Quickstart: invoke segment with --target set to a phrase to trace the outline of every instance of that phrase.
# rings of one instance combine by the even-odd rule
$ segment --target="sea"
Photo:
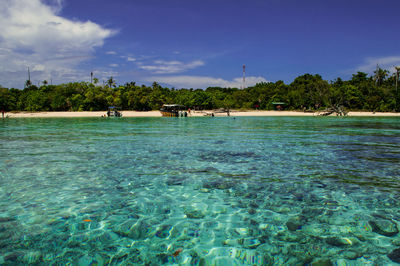
[[[400,265],[400,117],[190,117],[186,118],[25,118],[0,120],[0,265]]]

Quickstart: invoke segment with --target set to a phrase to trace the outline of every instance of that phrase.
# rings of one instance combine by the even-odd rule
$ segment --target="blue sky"
[[[168,87],[205,88],[209,86],[241,87],[242,65],[246,64],[246,85],[250,86],[258,82],[282,80],[289,84],[296,77],[305,73],[320,74],[325,80],[333,80],[338,77],[347,79],[359,70],[371,74],[378,64],[391,71],[394,65],[400,65],[400,39],[399,28],[400,0],[371,1],[367,0],[250,0],[246,1],[228,0],[24,0],[1,0],[0,6],[0,84],[6,87],[22,88],[27,76],[27,67],[31,70],[32,80],[35,84],[46,79],[56,84],[73,81],[90,81],[90,71],[101,81],[113,76],[120,85],[134,80],[137,84],[151,84],[154,80]]]

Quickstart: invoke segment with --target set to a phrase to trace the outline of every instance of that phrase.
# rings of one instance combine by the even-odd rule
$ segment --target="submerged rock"
[[[284,231],[280,232],[275,236],[278,240],[288,242],[297,242],[302,244],[303,242],[305,243],[309,240],[305,234],[299,233],[294,234],[287,231]]]
[[[297,231],[295,230],[301,229],[301,223],[296,222],[292,221],[290,221],[286,222],[286,224],[287,228],[291,231]]]
[[[247,249],[254,249],[258,247],[261,243],[258,239],[252,238],[245,238],[242,243],[243,247]]]
[[[128,237],[134,239],[142,239],[146,237],[149,231],[150,226],[144,221],[137,221],[136,223],[133,221],[128,221],[126,222],[113,227],[113,232],[121,236]]]
[[[102,244],[107,243],[112,243],[118,240],[118,235],[113,232],[105,231],[105,232],[99,235],[92,239],[94,240],[94,241],[102,243]]]
[[[255,202],[253,201],[249,203],[249,207],[256,209],[260,208],[259,207],[259,205]]]
[[[114,225],[112,229],[114,233],[119,234],[117,235],[123,236],[125,237],[129,235],[129,232],[132,226],[134,226],[136,223],[137,222],[133,220],[129,220],[120,224]]]
[[[339,203],[337,201],[333,200],[328,200],[324,202],[324,206],[325,205],[327,209],[332,210],[337,210],[339,206]]]
[[[397,235],[399,232],[399,230],[396,223],[390,220],[382,219],[379,220],[369,221],[369,225],[371,226],[373,232],[377,233],[381,235],[387,236],[389,237]]]
[[[172,186],[178,186],[183,185],[184,181],[185,183],[186,178],[180,177],[172,177],[170,178],[166,181],[167,185]]]
[[[352,240],[348,238],[334,237],[329,237],[325,239],[326,243],[327,243],[334,246],[340,247],[353,245],[353,241]]]
[[[393,239],[392,242],[392,244],[396,246],[400,246],[400,239]]]
[[[354,260],[362,256],[362,255],[356,252],[356,251],[348,250],[350,251],[346,251],[342,253],[343,257],[350,260]]]
[[[219,189],[223,190],[225,189],[229,189],[235,186],[235,182],[229,180],[223,179],[218,179],[216,180],[209,180],[203,183],[203,188],[212,189]]]
[[[0,240],[6,240],[6,241],[12,238],[13,234],[11,231],[1,230],[0,231]]]
[[[7,222],[15,221],[15,218],[9,217],[0,217],[0,223]]]
[[[3,241],[0,241],[0,249],[2,249],[8,246],[8,240],[7,242]]]
[[[4,256],[4,258],[5,262],[12,263],[16,263],[22,259],[24,255],[21,251],[16,251],[9,253]]]
[[[301,214],[306,217],[313,218],[320,215],[324,213],[324,209],[322,208],[317,208],[305,207],[302,211],[302,213]]]
[[[222,245],[235,246],[238,244],[240,244],[239,242],[243,239],[228,239],[223,241],[222,240]]]
[[[149,230],[151,227],[148,223],[144,221],[140,221],[133,226],[129,232],[128,237],[132,238],[133,239],[142,239],[146,238],[148,233],[149,233]]]
[[[252,208],[248,210],[248,213],[251,215],[253,215],[257,213],[258,212],[254,209]]]
[[[220,264],[219,262],[215,264],[214,264],[215,260],[214,258],[211,264],[206,263],[206,265],[267,265],[268,261],[263,261],[269,257],[265,257],[257,251],[252,249],[231,248],[229,253],[229,257],[221,256],[218,257],[220,258],[224,258],[233,259],[236,261],[224,261]]]
[[[185,216],[186,214],[187,218],[196,219],[204,218],[205,216],[205,214],[200,210],[185,210]]]
[[[42,255],[40,251],[31,251],[27,253],[26,253],[23,258],[23,261],[28,264],[32,264],[39,263],[41,261],[42,257]]]
[[[129,255],[129,251],[125,249],[123,250],[121,250],[118,252],[112,257],[111,258],[109,262],[110,265],[118,265],[122,264],[129,265],[129,260],[128,262]],[[88,265],[92,265],[90,264],[85,264]]]
[[[160,238],[168,238],[166,237],[170,236],[170,232],[172,228],[172,226],[170,225],[163,225],[159,227],[155,235]]]
[[[166,253],[160,253],[156,255],[156,257],[159,261],[160,262],[163,264],[167,264],[169,259],[170,255]]]
[[[88,255],[83,255],[85,256],[80,257],[78,261],[78,264],[81,265],[98,265],[98,261],[93,258],[92,257]]]
[[[333,266],[333,264],[330,259],[319,259],[311,263],[311,266]]]
[[[393,262],[400,263],[400,248],[394,250],[389,254],[387,255],[389,259],[393,261]]]
[[[234,232],[238,234],[238,235],[245,236],[249,235],[252,231],[248,228],[235,228]]]
[[[289,219],[286,223],[286,225],[290,231],[295,231],[301,228],[305,221],[303,217],[301,216],[297,216]]]
[[[269,239],[269,236],[265,234],[262,235],[258,237],[258,238],[261,244],[267,243]]]
[[[222,242],[223,245],[234,246],[240,245],[247,249],[254,249],[258,247],[262,243],[256,238],[242,238],[240,239],[228,239]]]

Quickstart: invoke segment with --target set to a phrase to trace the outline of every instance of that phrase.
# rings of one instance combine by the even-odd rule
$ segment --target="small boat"
[[[107,117],[122,117],[122,113],[120,112],[118,107],[110,106],[108,109],[107,113]]]
[[[176,104],[164,104],[160,110],[161,113],[163,117],[185,117],[187,116],[186,107],[182,105]]]

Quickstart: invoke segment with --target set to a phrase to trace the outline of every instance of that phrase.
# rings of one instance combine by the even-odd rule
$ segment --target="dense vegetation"
[[[287,85],[282,81],[263,83],[259,83],[254,86],[245,89],[210,87],[205,90],[199,89],[173,89],[165,88],[154,82],[151,87],[143,85],[137,86],[134,81],[117,87],[112,76],[105,85],[100,86],[96,84],[81,82],[56,85],[48,85],[46,81],[39,87],[32,85],[28,80],[25,89],[4,88],[0,86],[0,109],[7,111],[88,111],[106,110],[108,106],[117,106],[125,110],[136,110],[140,111],[157,110],[165,103],[174,103],[181,104],[193,109],[215,109],[219,108],[242,109],[255,109],[268,110],[273,108],[272,102],[285,102],[287,110],[318,110],[334,106],[341,106],[349,110],[382,111],[399,111],[400,101],[400,94],[396,88],[396,75],[390,76],[386,70],[378,69],[373,77],[361,72],[354,74],[350,80],[346,81],[339,78],[331,82],[324,81],[321,76],[307,74],[297,77],[292,83]]]

